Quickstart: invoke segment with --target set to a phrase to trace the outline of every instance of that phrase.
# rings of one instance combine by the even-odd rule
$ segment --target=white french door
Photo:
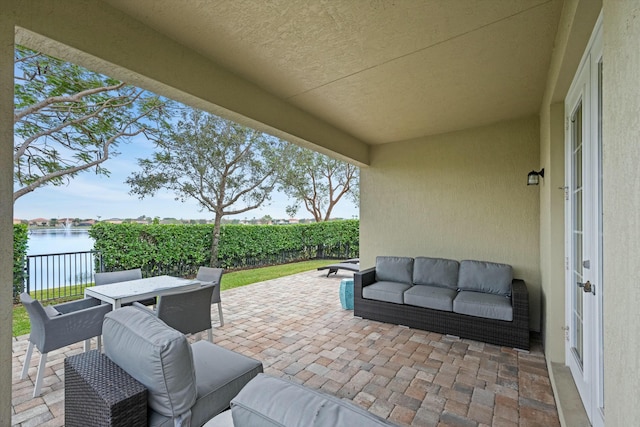
[[[602,119],[602,59],[601,16],[597,23],[586,51],[565,102],[566,126],[566,179],[566,215],[566,321],[567,329],[566,358],[592,426],[604,426],[602,302],[604,291],[602,268]]]

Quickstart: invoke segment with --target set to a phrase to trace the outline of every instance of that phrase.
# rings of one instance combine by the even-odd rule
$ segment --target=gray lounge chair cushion
[[[162,415],[169,417],[177,417],[187,412],[194,404],[197,398],[196,377],[191,347],[183,334],[169,327],[147,309],[132,306],[114,310],[106,315],[103,324],[103,334],[105,353],[108,357],[148,389],[148,404],[150,408]]]
[[[376,259],[376,264],[375,268],[376,272],[376,281],[386,281],[404,283],[410,285],[412,284],[413,272],[413,258],[405,257],[378,256]]]
[[[500,295],[487,293],[467,291],[460,291],[453,302],[453,311],[457,313],[473,316],[506,321],[513,321],[513,309],[511,303],[511,299]]]
[[[231,410],[234,426],[268,427],[299,426],[387,426],[393,425],[371,413],[351,403],[332,396],[283,379],[260,374],[246,385],[231,403]]]
[[[193,357],[195,368],[197,395],[197,401],[191,409],[192,413],[191,425],[202,425],[212,418],[212,414],[217,414],[228,408],[231,401],[249,381],[263,371],[263,366],[261,362],[211,343],[207,341],[198,341],[192,344]]]
[[[489,293],[507,296],[511,296],[511,286],[513,278],[512,267],[509,265],[489,262],[465,260],[460,262],[458,289],[463,290]]]
[[[404,302],[404,292],[411,288],[411,285],[397,282],[379,281],[362,288],[362,292],[363,298],[396,303],[403,304]]]
[[[457,294],[456,290],[441,287],[426,285],[416,285],[407,290],[404,294],[404,303],[410,305],[426,308],[447,311],[453,311],[453,301]]]
[[[413,274],[413,285],[430,285],[444,287],[451,289],[457,290],[458,284],[458,277],[459,263],[455,260],[436,258],[420,257],[416,257],[414,261]]]

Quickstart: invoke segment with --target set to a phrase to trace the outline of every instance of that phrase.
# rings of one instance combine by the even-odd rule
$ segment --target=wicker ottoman
[[[147,426],[147,389],[141,384],[103,354],[96,350],[67,357],[64,362],[65,378],[65,423],[66,427],[81,426]]]

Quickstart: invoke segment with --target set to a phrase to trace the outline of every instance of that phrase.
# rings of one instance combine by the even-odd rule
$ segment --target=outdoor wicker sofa
[[[377,257],[376,266],[354,274],[354,315],[367,319],[396,324],[518,349],[529,350],[529,311],[528,292],[524,281],[512,278],[512,269],[510,265],[478,261],[459,261],[437,258]]]

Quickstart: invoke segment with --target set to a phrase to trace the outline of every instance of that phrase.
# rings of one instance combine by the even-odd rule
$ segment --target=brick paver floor
[[[348,277],[347,273],[327,278],[322,272],[312,271],[279,279],[267,281],[223,292],[222,296],[225,326],[214,328],[214,343],[263,361],[266,374],[284,377],[348,400],[400,425],[421,426],[560,426],[541,344],[534,343],[529,353],[404,327],[356,318],[351,311],[341,309],[338,293],[340,279]],[[34,351],[28,379],[20,380],[20,371],[27,345],[26,336],[15,338],[13,345],[12,426],[64,426],[64,400],[63,361],[65,357],[82,351],[82,343],[50,353],[41,397],[31,398],[39,353]],[[214,325],[217,325],[217,306],[212,306]]]

